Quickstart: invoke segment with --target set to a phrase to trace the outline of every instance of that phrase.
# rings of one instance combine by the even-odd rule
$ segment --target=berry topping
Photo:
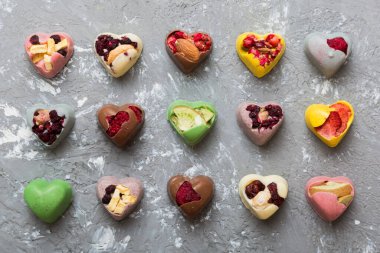
[[[179,39],[187,39],[191,41],[192,41],[199,51],[202,52],[210,50],[212,43],[211,37],[207,34],[203,33],[197,33],[193,34],[190,38],[185,32],[179,31],[175,31],[168,35],[166,42],[173,53],[175,53],[178,51],[176,45],[176,41]]]
[[[248,51],[248,54],[252,54],[256,58],[258,59],[261,66],[265,67],[265,65],[269,64],[274,61],[276,57],[280,52],[282,48],[281,39],[274,34],[269,34],[264,40],[256,38],[254,35],[251,34],[246,36],[243,41],[243,49]]]
[[[65,117],[65,115],[59,116],[56,110],[51,110],[50,112],[47,110],[37,110],[34,114],[33,120],[34,126],[33,124],[32,130],[39,138],[43,142],[49,145],[53,144],[56,141],[57,137],[62,131],[64,127],[63,125]]]
[[[124,45],[129,44],[136,48],[138,47],[138,43],[134,42],[130,39],[128,37],[124,36],[120,39],[115,39],[110,35],[100,35],[95,43],[95,47],[96,51],[99,56],[103,57],[104,61],[108,61],[108,59],[109,53],[120,45]]]
[[[201,200],[201,196],[194,190],[190,182],[186,181],[185,180],[179,188],[176,194],[176,202],[178,206],[180,206],[186,203],[192,202],[193,201],[197,201]]]
[[[284,201],[284,198],[280,197],[278,194],[277,188],[277,184],[273,182],[267,186],[269,191],[271,195],[271,197],[268,201],[268,203],[272,203],[276,205],[276,206],[280,206]]]
[[[112,198],[113,197],[109,194],[105,194],[102,199],[102,203],[106,205],[109,204]]]
[[[119,111],[116,115],[108,116],[106,118],[108,122],[109,126],[109,127],[106,132],[110,137],[112,137],[116,135],[119,131],[124,123],[128,121],[129,119],[129,115],[127,112],[123,111]]]
[[[32,35],[34,36],[31,36],[29,41],[30,41],[31,44],[36,45],[40,44],[39,39],[40,38],[36,35]]]
[[[265,186],[262,182],[258,180],[254,180],[254,181],[250,183],[250,184],[246,186],[245,192],[248,198],[251,199],[255,197],[260,191],[264,191],[265,190]]]
[[[108,194],[110,194],[114,193],[115,189],[116,189],[116,185],[110,185],[105,188],[105,192]]]
[[[67,53],[68,52],[64,49],[61,49],[57,51],[58,53],[65,57],[66,57]]]
[[[327,43],[329,46],[330,47],[336,50],[339,50],[347,54],[348,45],[344,39],[345,38],[339,37],[338,37],[331,39],[327,39]]]
[[[326,138],[330,139],[333,137],[337,137],[343,133],[346,130],[348,122],[352,114],[352,113],[349,107],[344,104],[340,103],[336,103],[338,104],[331,105],[330,107],[335,109],[335,111],[330,112],[329,116],[323,124],[322,126],[315,128],[318,133]]]
[[[53,39],[54,39],[55,44],[58,44],[61,40],[60,36],[58,35],[53,35],[49,37]]]
[[[143,122],[142,121],[142,111],[140,110],[141,109],[135,106],[129,106],[129,110],[130,109],[134,112],[138,122],[139,123]]]
[[[280,106],[278,105],[274,105],[270,104],[264,107],[260,107],[257,105],[248,105],[246,108],[247,111],[249,111],[249,118],[251,118],[252,122],[252,128],[255,129],[267,128],[272,129],[272,127],[276,125],[281,119],[283,116],[282,110]]]

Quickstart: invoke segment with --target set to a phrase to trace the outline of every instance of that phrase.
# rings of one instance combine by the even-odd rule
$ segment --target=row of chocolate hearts
[[[176,131],[188,145],[196,145],[203,139],[215,124],[217,116],[216,108],[211,104],[201,101],[193,102],[182,100],[176,100],[169,107],[167,113],[167,119]],[[354,110],[348,102],[341,100],[331,105],[315,104],[308,107],[305,113],[305,120],[309,129],[326,144],[331,147],[336,147],[349,130],[354,118]],[[69,105],[61,104],[53,106],[46,106],[39,104],[27,110],[27,121],[40,142],[48,148],[54,148],[70,133],[75,121],[74,111]],[[239,105],[236,115],[238,124],[246,135],[257,145],[265,145],[278,130],[284,121],[284,113],[282,108],[278,103],[270,102],[259,104],[252,102],[245,102]],[[99,124],[107,136],[118,146],[122,148],[138,133],[145,121],[145,112],[138,104],[127,104],[120,106],[106,104],[99,109],[97,115]]]
[[[238,188],[241,201],[258,219],[265,220],[272,216],[284,202],[288,194],[288,183],[283,177],[275,175],[265,176],[254,174],[245,175],[240,181]],[[321,218],[327,221],[334,221],[346,210],[353,200],[355,193],[354,186],[351,180],[345,177],[336,177],[332,178],[323,176],[311,178],[307,183],[305,189],[305,194],[308,201]],[[24,196],[25,201],[34,214],[44,222],[52,223],[59,219],[70,205],[73,198],[73,193],[71,185],[65,181],[57,179],[49,182],[44,179],[35,179],[25,187]],[[141,180],[132,177],[120,178],[112,176],[106,176],[99,179],[96,189],[98,198],[111,216],[116,220],[122,220],[132,213],[140,202],[143,196],[144,189]],[[210,177],[202,175],[191,178],[181,175],[173,176],[168,182],[167,189],[170,198],[187,218],[197,217],[201,212],[212,200],[214,193],[214,182]]]
[[[73,55],[74,45],[72,38],[66,33],[58,32],[53,34],[35,33],[26,39],[24,46],[30,60],[38,73],[47,78],[51,78],[57,75],[64,67]],[[236,50],[241,60],[256,77],[262,77],[269,73],[279,61],[284,53],[286,47],[284,38],[280,35],[272,33],[263,35],[251,32],[240,34],[236,41]],[[107,32],[98,35],[94,44],[96,55],[109,74],[115,77],[119,77],[123,75],[136,63],[142,52],[143,46],[142,41],[136,34],[128,33],[119,35]],[[319,33],[312,33],[305,38],[305,51],[312,63],[328,77],[333,76],[346,61],[351,51],[351,42],[347,35],[340,33],[327,35]],[[212,37],[208,33],[198,32],[190,34],[180,30],[175,30],[166,35],[165,46],[169,55],[181,70],[185,73],[190,73],[211,53],[213,45]]]

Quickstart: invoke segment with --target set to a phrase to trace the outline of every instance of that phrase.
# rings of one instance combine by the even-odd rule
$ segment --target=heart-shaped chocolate
[[[174,30],[168,34],[166,38],[165,43],[166,48],[169,55],[175,63],[183,72],[187,74],[191,72],[204,60],[205,60],[212,50],[213,42],[210,35],[206,33],[197,32],[190,34],[180,30]]]
[[[215,123],[217,114],[216,110],[212,104],[201,101],[192,102],[183,100],[176,100],[169,106],[167,114],[167,118],[173,127],[177,132],[181,136],[182,136],[186,143],[190,145],[194,145],[200,142],[204,138]]]
[[[201,212],[213,198],[214,190],[214,183],[212,179],[207,176],[201,175],[191,178],[182,175],[178,175],[170,178],[167,185],[168,193],[170,198],[179,208],[186,217],[191,218],[198,216]]]
[[[305,194],[308,201],[317,214],[323,219],[327,221],[331,222],[335,220],[341,216],[346,210],[353,200],[355,193],[354,185],[350,179],[346,177],[341,176],[332,178],[324,176],[319,176],[310,179],[307,183],[305,189]]]
[[[28,109],[26,117],[28,124],[35,135],[40,142],[46,147],[51,149],[56,147],[70,132],[75,122],[75,116],[74,111],[71,106],[64,104],[59,104],[50,106],[46,106],[41,104],[37,104]]]
[[[121,106],[111,104],[107,104],[102,106],[97,113],[98,121],[101,127],[105,133],[117,146],[122,148],[134,137],[141,128],[144,122],[145,116],[144,110],[138,105],[134,104],[125,104]]]
[[[272,33],[264,35],[259,34],[251,32],[247,32],[239,35],[236,41],[236,48],[238,55],[243,62],[247,67],[256,77],[260,78],[264,76],[270,72],[274,67],[278,63],[285,51],[286,46],[285,41],[281,35]]]
[[[119,77],[123,75],[136,63],[140,56],[142,52],[143,48],[143,44],[141,39],[136,35],[131,33],[127,33],[119,35],[106,32],[108,33],[102,33],[98,35],[94,43],[94,48],[97,56],[101,63],[107,71],[110,74],[114,77]]]
[[[282,124],[284,117],[283,111],[281,107],[278,103],[272,102],[266,102],[261,104],[257,104],[253,102],[244,102],[239,105],[236,113],[237,115],[237,120],[239,125],[243,131],[251,140],[251,141],[257,145],[263,145],[267,143],[278,130]]]
[[[143,196],[144,189],[142,184],[140,180],[132,177],[128,177],[119,179],[113,176],[104,176],[98,180],[97,187],[97,197],[102,203],[105,208],[112,217],[116,220],[121,220],[125,218],[133,212],[136,207],[140,202]]]
[[[335,103],[330,105],[318,104],[313,104],[308,107],[305,112],[305,120],[308,128],[321,140],[330,147],[336,147],[346,134],[350,127],[353,121],[354,117],[354,111],[352,105],[346,101],[340,100]]]
[[[306,54],[312,63],[328,78],[334,75],[346,61],[349,56],[351,52],[351,42],[349,38],[346,34],[342,33],[323,34],[321,33],[315,32],[308,35],[305,40],[305,44],[304,49]]]
[[[24,200],[28,206],[36,216],[45,222],[52,223],[59,219],[66,210],[70,205],[72,201],[73,196],[72,189],[71,185],[67,182],[62,180],[56,179],[49,182],[44,179],[35,179],[26,186],[24,190]]]
[[[64,67],[71,58],[73,54],[74,48],[74,44],[72,38],[68,34],[61,32],[57,32],[52,34],[40,33],[35,33],[29,36],[26,40],[24,44],[25,50],[28,55],[29,59],[39,74],[46,78],[52,78],[58,74]]]
[[[288,184],[286,180],[282,177],[277,175],[263,176],[255,174],[250,174],[245,176],[240,180],[239,185],[239,194],[242,201],[246,208],[250,210],[257,218],[263,220],[267,219],[273,215],[279,208],[286,198],[288,193]]]

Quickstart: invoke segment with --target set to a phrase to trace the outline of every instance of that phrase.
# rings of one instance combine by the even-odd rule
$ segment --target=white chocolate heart
[[[119,77],[123,75],[136,63],[140,56],[142,52],[143,48],[143,44],[141,39],[136,35],[131,33],[127,33],[119,35],[106,32],[108,33],[102,33],[98,35],[94,43],[94,47],[95,51],[97,57],[109,74],[110,74],[114,77]],[[98,37],[104,35],[110,35],[113,39],[117,39],[121,40],[123,36],[129,38],[133,42],[137,42],[137,47],[130,46],[130,47],[124,49],[122,48],[128,45],[122,44],[124,45],[119,45],[114,49],[109,52],[110,56],[112,51],[117,52],[116,56],[112,58],[111,62],[106,61],[103,56],[101,56],[97,53],[96,44]]]
[[[286,180],[282,177],[277,175],[263,176],[255,174],[250,174],[245,176],[240,180],[239,185],[239,194],[242,201],[246,208],[250,210],[257,218],[263,220],[267,219],[273,215],[279,208],[278,206],[272,203],[268,203],[268,200],[272,197],[267,186],[272,183],[274,183],[277,185],[277,189],[278,195],[284,199],[286,199],[288,192],[288,184]],[[247,185],[258,179],[265,186],[265,190],[259,192],[255,197],[250,199],[245,192]]]

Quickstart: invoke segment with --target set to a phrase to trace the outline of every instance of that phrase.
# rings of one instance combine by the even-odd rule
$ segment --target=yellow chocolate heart
[[[305,119],[307,127],[321,140],[329,147],[336,147],[340,142],[346,134],[350,127],[353,121],[354,117],[354,111],[352,105],[346,101],[340,100],[335,103],[330,105],[318,104],[313,104],[308,107],[305,112]],[[324,135],[326,131],[333,131],[335,126],[331,126],[329,125],[324,128],[324,123],[331,124],[327,122],[332,112],[338,112],[337,108],[331,107],[339,104],[345,106],[349,115],[347,122],[343,123],[347,125],[344,130],[336,136],[328,136]],[[340,118],[340,114],[338,113],[339,116],[335,115],[335,117],[339,117],[338,122],[339,120],[342,126],[342,118]]]
[[[236,48],[238,55],[242,61],[247,67],[256,77],[260,78],[264,76],[270,72],[274,67],[278,63],[285,51],[286,46],[285,41],[281,35],[273,33],[269,34],[262,35],[251,32],[247,32],[238,36],[236,43]],[[264,41],[269,35],[273,35],[279,39],[278,43],[276,47],[271,49],[266,47],[260,48],[258,49],[254,47],[252,48],[259,51],[259,54],[250,53],[250,49],[244,47],[244,39],[248,36],[254,36],[259,42]],[[265,62],[265,59],[259,59],[263,56],[267,56],[269,57],[263,57],[270,60]],[[277,54],[274,58],[273,56],[275,50],[278,49]],[[272,50],[272,54],[268,52]]]

